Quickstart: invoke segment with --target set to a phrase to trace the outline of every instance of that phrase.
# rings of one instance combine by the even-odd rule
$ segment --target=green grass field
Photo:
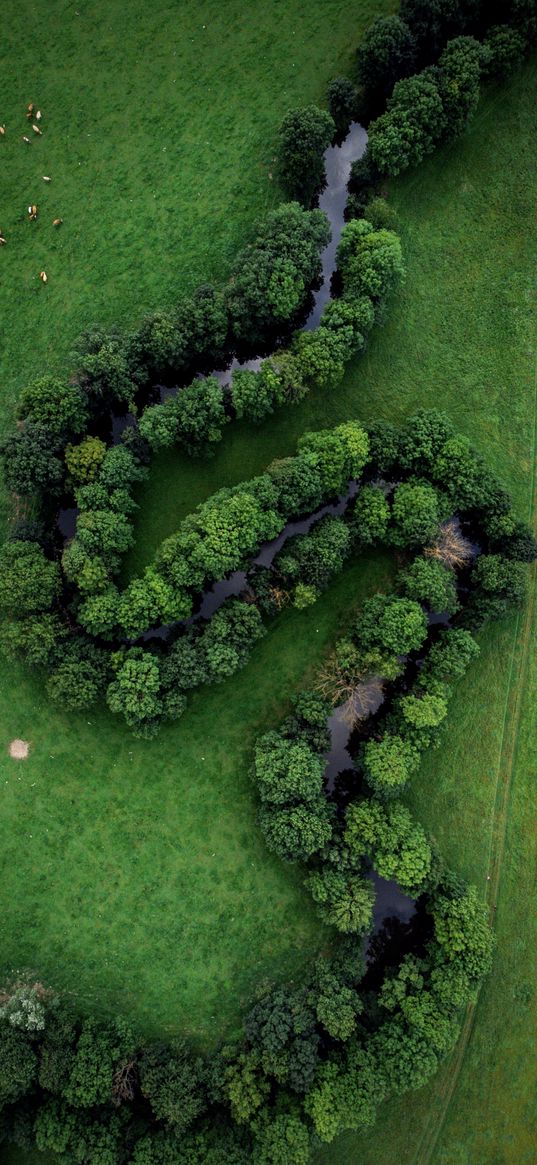
[[[40,685],[14,669],[4,669],[0,697],[5,744],[15,735],[32,740],[31,758],[20,766],[4,758],[0,780],[2,852],[2,961],[6,970],[30,964],[43,978],[76,995],[83,1007],[126,1010],[147,1032],[187,1030],[202,1041],[236,1024],[249,992],[263,974],[288,979],[325,940],[300,884],[300,875],[268,857],[257,831],[248,768],[253,738],[262,726],[272,724],[346,618],[349,606],[389,577],[389,563],[353,564],[315,609],[284,615],[237,679],[196,698],[185,718],[150,744],[140,744],[104,713],[67,720],[45,702]],[[189,125],[214,125],[216,145],[200,169],[185,159],[180,182],[161,158],[154,172],[165,201],[190,219],[181,236],[179,213],[152,220],[153,170],[144,121],[136,135],[116,99],[125,88],[132,109],[141,75],[127,68],[130,45],[136,58],[156,17],[143,7],[93,6],[86,11],[83,35],[72,33],[73,10],[50,4],[57,69],[31,71],[37,55],[18,15],[8,31],[20,55],[10,66],[27,85],[12,107],[37,97],[46,113],[52,80],[65,118],[60,150],[76,209],[76,183],[66,159],[81,161],[64,131],[69,114],[91,156],[84,178],[98,212],[78,220],[76,240],[64,227],[53,242],[63,263],[57,280],[47,254],[38,252],[51,278],[46,288],[32,285],[30,240],[12,219],[22,249],[2,249],[10,279],[2,280],[6,413],[25,376],[64,354],[84,321],[125,317],[208,275],[223,277],[239,238],[275,196],[267,171],[267,141],[286,105],[319,97],[326,79],[342,68],[359,33],[356,13],[344,2],[309,6],[291,85],[289,48],[300,6],[272,1],[249,22],[243,6],[234,10],[234,58],[225,62],[226,104],[208,93],[222,61],[223,27],[206,57],[185,32],[190,22],[231,21],[232,4],[217,18],[215,5],[181,5],[182,101],[188,93]],[[408,262],[408,279],[383,329],[337,391],[273,418],[261,431],[231,426],[215,459],[207,464],[160,457],[144,490],[131,569],[136,571],[183,514],[216,487],[249,475],[292,448],[301,432],[353,416],[399,419],[420,405],[443,406],[485,454],[513,491],[522,516],[534,516],[536,272],[535,216],[537,195],[534,119],[537,67],[532,63],[508,85],[485,96],[469,135],[393,186]],[[534,1165],[537,1135],[533,1044],[537,1033],[536,924],[531,908],[537,856],[532,692],[537,666],[533,588],[526,612],[486,633],[480,658],[456,695],[443,748],[428,759],[412,792],[414,806],[453,865],[478,883],[496,910],[498,945],[494,968],[461,1047],[429,1087],[389,1109],[367,1137],[345,1137],[321,1154],[324,1165]],[[161,106],[175,75],[156,53],[142,60],[145,99]],[[135,202],[113,221],[112,208],[124,193],[89,171],[103,155],[118,177],[122,158],[130,159],[124,182]],[[125,63],[102,94],[94,82],[120,56]],[[21,172],[46,144],[44,135],[19,155]],[[172,8],[162,12],[159,45],[169,45]],[[92,111],[90,131],[79,127],[78,106]],[[90,43],[100,43],[92,73],[87,64]],[[203,171],[204,215],[194,202]],[[227,148],[221,147],[223,117],[229,118]],[[101,150],[104,124],[115,149]],[[380,8],[363,4],[359,24]],[[99,126],[100,145],[82,137]],[[168,128],[173,139],[178,115],[175,104]],[[162,260],[162,235],[171,240],[175,241]],[[33,75],[40,93],[25,92]],[[153,243],[145,250],[144,223]],[[36,225],[45,239],[45,215]],[[59,68],[68,63],[69,86]]]

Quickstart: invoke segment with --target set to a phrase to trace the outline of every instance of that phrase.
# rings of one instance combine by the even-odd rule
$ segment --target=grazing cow
[[[51,181],[51,177],[49,176],[43,176],[43,180],[47,182],[49,182]]]
[[[39,277],[43,283],[47,283],[48,279],[46,272],[44,270],[39,273]]]
[[[4,124],[0,126],[0,134],[2,137],[5,136],[5,124]]]
[[[38,215],[38,209],[36,205],[30,205],[28,208],[28,213],[31,220],[36,220]]]
[[[31,120],[33,116],[33,112],[35,107],[33,102],[32,102],[28,104],[27,109],[26,115],[28,120]]]
[[[39,121],[41,120],[42,115],[40,110],[37,110],[36,115],[36,120]]]
[[[55,227],[57,227],[63,223],[63,219],[61,218],[56,218],[55,220],[54,218],[52,225]]]
[[[0,246],[2,246],[6,244],[6,240],[1,231],[0,234]]]
[[[24,134],[22,140],[28,144],[32,144],[30,142],[30,139],[26,136]]]
[[[42,135],[42,132],[38,126],[34,124],[32,124],[32,128],[35,134]]]

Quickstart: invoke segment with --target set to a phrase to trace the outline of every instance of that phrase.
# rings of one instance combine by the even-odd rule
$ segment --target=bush
[[[282,184],[288,197],[299,201],[306,207],[310,206],[314,196],[323,183],[324,175],[324,154],[335,135],[336,127],[334,120],[330,114],[313,105],[289,112],[285,117],[279,130],[279,167]]]

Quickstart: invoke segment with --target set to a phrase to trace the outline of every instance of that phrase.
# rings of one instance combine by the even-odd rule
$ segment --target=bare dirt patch
[[[14,739],[9,746],[9,755],[14,759],[26,759],[28,756],[30,747],[28,742],[21,739]]]

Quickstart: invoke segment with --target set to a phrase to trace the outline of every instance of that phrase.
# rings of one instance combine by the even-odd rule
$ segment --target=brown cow
[[[55,220],[54,218],[52,225],[55,227],[57,227],[63,223],[63,219],[61,218],[56,218]]]
[[[40,278],[42,282],[47,283],[48,279],[46,272],[44,270],[39,273],[39,278]]]

